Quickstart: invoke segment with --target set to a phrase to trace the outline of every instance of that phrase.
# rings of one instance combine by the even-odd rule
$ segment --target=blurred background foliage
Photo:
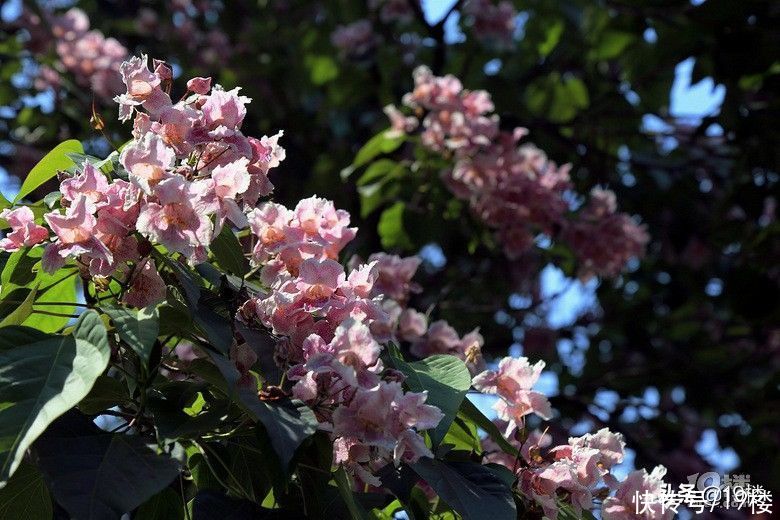
[[[117,40],[132,54],[143,52],[172,64],[177,77],[208,76],[228,88],[239,85],[253,101],[243,127],[255,135],[283,130],[287,158],[272,176],[277,200],[288,203],[312,194],[334,199],[338,207],[349,210],[361,231],[351,253],[364,256],[381,249],[424,257],[417,308],[430,307],[433,317],[446,319],[462,333],[480,326],[489,355],[520,354],[546,361],[552,373],[543,383],[569,432],[580,433],[605,425],[625,433],[639,465],[666,464],[673,482],[706,470],[751,474],[754,483],[780,489],[780,225],[777,220],[780,89],[780,3],[749,0],[513,0],[516,15],[513,42],[498,45],[476,38],[461,2],[425,0],[421,6],[411,1],[411,18],[384,20],[377,3],[355,0],[77,1],[98,31]],[[572,254],[539,237],[539,250],[513,262],[503,256],[464,206],[434,177],[403,169],[378,186],[338,175],[370,138],[389,126],[381,107],[399,101],[412,87],[411,70],[420,63],[459,77],[467,88],[489,90],[505,126],[526,126],[533,141],[558,163],[573,163],[572,178],[579,193],[604,185],[617,192],[620,209],[640,218],[652,237],[646,256],[616,280],[577,280]],[[45,151],[66,138],[83,139],[88,152],[104,153],[127,138],[129,129],[117,123],[115,103],[65,71],[53,85],[41,82],[40,66],[60,67],[46,19],[75,5],[73,1],[4,2],[0,35],[0,172],[10,193]],[[330,37],[338,27],[364,19],[370,21],[370,39],[346,51],[335,48]],[[106,125],[102,134],[89,123],[94,109]]]

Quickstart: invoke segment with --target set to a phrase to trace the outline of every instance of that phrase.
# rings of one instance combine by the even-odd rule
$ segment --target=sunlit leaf
[[[106,369],[110,354],[110,349],[105,328],[96,312],[88,311],[82,315],[76,324],[72,336],[42,336],[39,331],[19,327],[14,333],[21,339],[26,333],[30,341],[0,353],[0,402],[4,403],[0,413],[0,483],[4,484],[18,466],[25,451],[46,428],[51,422],[81,401],[89,392],[98,376]]]
[[[84,151],[80,142],[76,140],[67,140],[58,145],[39,161],[27,175],[19,191],[14,200],[15,203],[20,200],[32,192],[47,181],[55,177],[59,171],[67,169],[74,165],[73,160],[66,154],[71,153],[83,153]]]

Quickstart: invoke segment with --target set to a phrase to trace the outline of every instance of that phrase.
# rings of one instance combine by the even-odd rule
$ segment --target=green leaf
[[[459,450],[477,453],[481,453],[481,446],[478,431],[476,425],[470,421],[464,420],[456,416],[442,442],[443,445],[451,444],[454,450]]]
[[[438,426],[430,433],[433,444],[438,445],[446,435],[471,384],[471,377],[467,367],[460,359],[449,355],[435,355],[417,362],[409,363],[396,358],[397,368],[407,376],[406,383],[410,390],[417,392],[428,391],[427,403],[439,407],[444,415]]]
[[[389,133],[385,130],[371,138],[357,153],[351,166],[342,170],[341,175],[342,180],[347,178],[357,169],[363,166],[381,154],[386,154],[395,151],[406,139],[406,135],[396,135]]]
[[[184,290],[185,296],[195,324],[203,331],[212,346],[224,354],[227,353],[233,341],[233,336],[230,323],[227,317],[221,315],[203,298],[209,294],[202,286],[197,275],[185,266],[164,256],[160,255],[164,262],[173,269],[179,282]]]
[[[35,281],[36,275],[34,269],[40,260],[41,255],[40,248],[24,248],[12,253],[7,260],[0,275],[0,296],[4,297],[13,290],[22,287],[28,287]]]
[[[494,423],[489,419],[466,397],[462,402],[459,414],[471,421],[487,433],[489,437],[493,440],[507,453],[513,456],[517,456],[518,450],[507,441]]]
[[[305,57],[305,63],[310,72],[310,79],[314,85],[322,85],[335,79],[339,73],[339,69],[336,62],[331,56],[325,55],[310,55]]]
[[[22,288],[12,291],[5,300],[12,300],[6,304],[4,300],[0,305],[4,308],[0,313],[5,315],[0,322],[0,327],[12,325],[21,325],[30,315],[33,309],[33,305],[37,292],[37,285],[30,290]],[[26,297],[19,303],[18,298],[26,293]],[[6,309],[10,309],[10,313],[4,314]]]
[[[33,465],[23,462],[4,488],[0,489],[0,519],[13,520],[44,520],[53,518],[53,508],[50,494],[41,474]]]
[[[48,303],[61,302],[65,305],[47,305],[42,310],[63,314],[71,314],[75,311],[76,295],[76,280],[74,276],[75,269],[61,269],[52,274],[44,272],[40,267],[40,260],[43,249],[42,247],[22,249],[11,254],[6,263],[0,276],[0,297],[7,297],[11,292],[21,288],[31,288],[37,284],[36,298],[33,309],[37,303]],[[22,324],[46,332],[55,332],[60,330],[69,322],[70,318],[63,316],[54,316],[32,313]]]
[[[68,157],[67,153],[83,153],[83,148],[80,142],[76,140],[68,140],[59,144],[38,162],[28,174],[14,200],[15,203],[23,198],[50,179],[56,176],[58,171],[67,169],[74,165],[74,162]]]
[[[26,450],[51,422],[81,401],[89,392],[98,376],[106,369],[110,355],[106,330],[96,312],[90,310],[84,313],[77,322],[72,336],[47,336],[43,340],[37,331],[29,334],[33,341],[0,353],[0,402],[4,404],[0,410],[0,484],[4,484],[17,468]],[[15,334],[23,335],[23,331],[16,330]]]
[[[182,520],[184,517],[184,508],[181,495],[169,487],[154,496],[142,505],[133,516],[133,520]]]
[[[130,512],[164,489],[179,473],[179,463],[166,455],[160,455],[146,445],[143,438],[136,435],[106,433],[96,427],[90,419],[75,412],[67,414],[51,425],[36,443],[34,449],[40,469],[58,503],[73,517],[81,520],[118,519],[125,513]]]
[[[570,120],[576,116],[579,111],[589,106],[589,97],[586,85],[580,78],[571,76],[562,77],[559,73],[555,72],[545,77],[540,78],[528,85],[525,94],[526,102],[530,111],[537,115],[545,117],[553,122],[562,123]]]
[[[112,377],[106,375],[102,375],[97,378],[90,392],[78,405],[79,410],[88,415],[95,415],[114,406],[121,405],[127,403],[130,399],[126,386],[120,381]]]
[[[220,374],[215,378],[213,373],[209,374],[206,364],[194,362],[191,366],[193,370],[210,383],[219,387],[253,418],[264,426],[269,441],[279,459],[282,470],[286,472],[297,449],[304,440],[316,432],[318,422],[313,412],[302,403],[283,399],[270,402],[260,400],[256,392],[238,385],[240,375],[233,362],[224,356],[212,351],[207,352]]]
[[[334,481],[336,482],[339,492],[347,507],[351,517],[354,520],[369,520],[371,517],[359,503],[355,499],[350,482],[349,478],[343,467],[339,467],[337,471],[334,474]]]
[[[230,437],[225,441],[226,452],[228,457],[227,468],[230,474],[228,485],[236,484],[240,486],[242,495],[256,503],[261,504],[271,487],[264,470],[268,455],[262,451],[259,440],[252,434],[243,434]]]
[[[606,60],[618,57],[623,53],[626,48],[636,40],[636,36],[631,33],[622,31],[610,30],[604,32],[601,36],[597,44],[591,49],[589,58],[594,61],[601,60]]]
[[[441,461],[428,458],[422,458],[411,466],[419,476],[424,479],[443,500],[466,520],[479,520],[487,518],[494,520],[513,520],[518,516],[511,489],[488,468],[477,463]]]
[[[411,249],[413,246],[409,237],[404,227],[404,218],[405,204],[399,201],[383,211],[378,222],[377,229],[381,239],[382,246],[386,249],[400,248],[401,249]]]
[[[12,207],[12,203],[1,193],[0,194],[0,210],[7,209],[8,209]]]
[[[223,227],[220,233],[210,245],[211,250],[215,257],[218,264],[225,270],[238,276],[245,276],[249,271],[249,265],[248,261],[244,256],[242,247],[236,236],[228,225]]]
[[[150,355],[159,334],[159,315],[156,307],[149,307],[137,310],[118,306],[107,306],[102,309],[112,320],[121,340],[133,349],[142,361],[144,366],[148,365]]]
[[[561,520],[595,520],[594,514],[587,510],[583,509],[580,514],[576,513],[571,503],[568,503],[562,500],[557,500],[558,512],[558,518]]]
[[[184,412],[183,408],[194,399],[199,386],[191,383],[181,382],[168,382],[151,390],[147,402],[148,409],[152,412],[159,438],[171,440],[197,438],[218,428],[223,420],[227,412],[227,401],[223,400],[213,404],[209,410],[194,417]]]
[[[380,180],[400,165],[395,161],[388,159],[380,159],[380,160],[373,162],[356,182],[357,186],[363,186],[371,183]]]
[[[564,24],[562,20],[557,20],[546,28],[545,41],[538,43],[538,52],[542,58],[547,57],[554,49],[558,45],[564,29]]]
[[[40,310],[68,315],[75,313],[77,299],[76,278],[73,274],[73,270],[62,269],[50,275],[40,269],[34,282],[39,285],[34,306],[41,303],[61,302],[65,305],[49,305],[41,306]],[[64,316],[56,316],[33,313],[22,324],[47,332],[57,332],[67,325],[71,318]]]

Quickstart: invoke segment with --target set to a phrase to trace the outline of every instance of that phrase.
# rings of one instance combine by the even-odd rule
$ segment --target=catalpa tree
[[[245,135],[242,126],[250,99],[205,77],[191,78],[184,89],[176,87],[168,64],[141,55],[119,66],[124,92],[115,97],[121,122],[132,122],[132,138],[103,159],[84,154],[79,141],[62,142],[29,172],[14,202],[3,200],[4,225],[0,336],[0,508],[6,517],[104,519],[131,518],[392,518],[399,513],[411,518],[590,518],[597,509],[605,520],[672,516],[650,499],[661,493],[665,468],[635,470],[620,482],[612,469],[623,461],[626,445],[621,434],[605,428],[555,445],[548,429],[561,419],[544,394],[534,389],[546,364],[523,357],[484,359],[479,328],[463,333],[410,303],[411,294],[426,292],[414,279],[421,259],[377,252],[364,259],[344,253],[358,233],[347,212],[316,196],[285,204],[274,200],[269,173],[285,159],[283,132],[258,138]],[[579,209],[567,203],[568,167],[558,167],[525,139],[524,129],[503,130],[487,92],[466,90],[454,76],[438,77],[425,67],[416,70],[413,90],[403,98],[404,110],[387,106],[391,126],[367,143],[344,174],[364,171],[357,184],[390,189],[407,171],[435,176],[454,199],[465,203],[509,258],[536,247],[533,237],[540,232],[572,248],[583,276],[616,276],[630,258],[643,255],[646,230],[616,208],[615,195],[597,188]],[[60,188],[39,201],[25,202],[28,195],[56,175]],[[472,400],[478,393],[493,396],[492,410]],[[395,216],[386,211],[379,225],[393,229]],[[105,123],[95,114],[93,126],[100,130]],[[364,204],[371,204],[372,191],[364,190]],[[402,231],[384,235],[404,240]]]

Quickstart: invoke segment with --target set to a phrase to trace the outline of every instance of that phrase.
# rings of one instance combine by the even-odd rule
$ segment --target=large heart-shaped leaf
[[[237,238],[229,226],[223,226],[220,233],[211,244],[210,248],[220,266],[229,272],[239,276],[243,276],[249,272],[249,265],[248,261],[244,256],[241,245]]]
[[[11,333],[18,340],[28,340],[0,353],[0,419],[0,484],[3,485],[18,466],[25,451],[52,421],[73,407],[87,395],[98,376],[106,369],[110,354],[106,330],[96,311],[86,311],[77,322],[72,336],[41,335],[39,331],[22,327],[11,327],[4,329],[4,335],[9,328],[14,329]]]
[[[160,455],[148,447],[142,438],[132,435],[107,433],[97,428],[89,418],[73,411],[51,425],[35,444],[34,448],[40,469],[58,503],[74,518],[86,520],[103,520],[116,519],[138,507],[167,486],[179,473],[179,463],[166,455]]]
[[[201,329],[208,339],[212,346],[224,354],[227,353],[233,341],[232,331],[229,320],[225,317],[220,315],[204,298],[208,293],[202,286],[197,275],[183,265],[164,256],[159,256],[165,263],[173,269],[179,282],[184,290],[186,301],[196,325]]]
[[[0,316],[2,316],[0,323],[0,327],[5,327],[11,325],[20,325],[29,317],[32,312],[35,299],[37,292],[37,285],[30,289],[22,288],[14,289],[0,304]]]
[[[40,520],[51,519],[53,515],[53,508],[50,494],[41,474],[36,468],[29,463],[23,462],[5,487],[0,490],[0,519],[19,520]]]
[[[148,363],[151,352],[159,333],[159,315],[156,307],[149,307],[139,310],[116,306],[111,307],[103,307],[104,311],[112,320],[121,340],[131,347],[138,355],[146,366]]]
[[[181,495],[169,487],[160,492],[145,503],[137,510],[133,518],[136,520],[181,520],[185,518],[184,508]]]
[[[436,406],[442,410],[444,416],[439,424],[431,433],[431,438],[434,444],[438,445],[446,434],[471,384],[471,377],[467,367],[460,359],[449,355],[435,355],[418,362],[408,363],[398,358],[394,358],[397,368],[407,376],[406,383],[411,390],[415,392],[428,391],[427,403]]]
[[[488,468],[477,463],[443,461],[427,458],[422,458],[411,466],[419,476],[424,479],[443,500],[466,520],[479,520],[487,518],[494,520],[514,520],[517,516],[516,507],[511,490],[502,479],[497,476]]]
[[[318,423],[311,409],[302,404],[283,399],[269,402],[261,400],[255,391],[238,385],[240,374],[231,361],[225,357],[213,351],[207,351],[213,364],[201,362],[192,364],[193,370],[210,383],[222,388],[224,392],[236,401],[254,420],[258,421],[264,426],[271,445],[278,457],[282,470],[286,472],[295,452],[303,441],[315,433]],[[216,365],[218,374],[212,369]]]
[[[29,194],[50,179],[56,176],[57,172],[68,168],[74,165],[73,160],[66,154],[71,153],[79,153],[83,154],[84,150],[80,142],[76,140],[68,140],[59,144],[39,161],[28,174],[14,200],[14,202],[18,201]]]
[[[499,430],[497,426],[488,418],[468,399],[464,399],[461,406],[460,413],[463,417],[471,421],[487,433],[489,437],[493,440],[507,453],[513,456],[517,456],[518,450],[508,442]]]
[[[346,505],[352,520],[366,520],[371,518],[362,506],[356,500],[353,491],[353,487],[346,472],[342,467],[339,468],[334,475],[334,479],[337,485],[340,494]]]
[[[33,309],[37,306],[50,313],[62,314],[66,316],[54,316],[50,314],[39,314],[33,313],[27,316],[22,324],[46,332],[56,332],[63,328],[69,321],[68,315],[74,312],[76,300],[75,268],[63,268],[51,274],[45,272],[39,267],[43,248],[37,247],[29,249],[21,249],[11,254],[6,263],[0,276],[0,297],[11,299],[11,293],[17,294],[21,288],[29,289],[37,287]],[[63,303],[57,306],[53,303]]]

